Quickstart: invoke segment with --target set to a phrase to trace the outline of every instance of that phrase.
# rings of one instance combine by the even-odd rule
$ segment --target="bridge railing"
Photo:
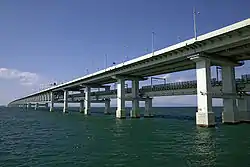
[[[193,89],[197,88],[197,81],[195,80],[191,80],[193,81],[188,81],[171,83],[167,83],[163,84],[142,86],[141,90],[140,88],[139,91],[139,95],[143,95],[143,93],[147,92],[158,91],[175,90],[184,89],[188,89],[193,88]],[[246,75],[242,75],[241,78],[236,78],[236,88],[238,92],[242,91],[245,87],[246,84],[250,84],[250,74],[244,74]],[[117,91],[116,89],[112,89],[112,90],[105,91],[91,92],[91,96],[114,95],[118,92]],[[222,86],[222,81],[217,81],[214,77],[213,79],[212,77],[211,82],[212,87],[218,86]],[[61,99],[63,98],[63,94],[57,93],[55,96],[55,100]],[[130,88],[126,88],[125,91],[127,93],[132,93],[132,89]]]
[[[163,84],[142,86],[142,88],[138,91],[141,93],[145,92],[158,91],[171,90],[184,89],[197,88],[197,83],[196,79],[191,81],[177,82],[173,83],[169,83]],[[244,85],[250,83],[250,74],[245,74],[247,75],[242,75],[241,78],[236,78],[236,88],[238,89],[242,89],[246,86]],[[105,95],[116,94],[117,89],[113,89],[113,90],[106,91],[92,92],[91,94],[92,96],[99,95]],[[216,78],[212,78],[211,81],[211,86],[213,87],[218,86],[222,86],[222,81],[217,81]],[[132,91],[132,89],[130,88],[126,88],[126,93],[131,93]]]

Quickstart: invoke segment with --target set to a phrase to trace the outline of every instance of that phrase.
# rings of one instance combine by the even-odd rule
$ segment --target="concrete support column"
[[[133,118],[140,118],[139,103],[139,80],[132,80],[132,99],[133,97],[132,104],[132,110],[130,112],[130,117]]]
[[[240,117],[240,122],[250,122],[250,97],[248,96],[243,97],[245,98],[237,99],[237,105]]]
[[[51,100],[50,108],[50,112],[53,112],[54,110],[54,93],[52,92],[50,92],[50,102]]]
[[[235,75],[235,71],[234,67],[230,66],[222,66],[222,88],[223,94],[230,94],[234,96],[227,98],[223,98],[223,104],[224,108],[222,114],[222,122],[225,123],[233,124],[235,123],[239,123],[240,119],[239,118],[239,113],[236,104],[236,88]]]
[[[196,63],[196,67],[197,87],[197,100],[198,110],[196,113],[196,124],[199,126],[206,126],[204,127],[214,126],[215,124],[215,116],[213,111],[212,110],[212,101],[211,79],[210,64],[210,60],[205,58],[199,58],[194,60]]]
[[[63,109],[63,113],[67,113],[68,111],[68,90],[64,90],[64,102]]]
[[[31,103],[27,103],[27,108],[28,110],[31,109]]]
[[[154,116],[152,108],[152,98],[147,98],[145,101],[145,108],[144,117],[153,117]]]
[[[35,110],[38,110],[39,106],[39,103],[36,103],[35,106]]]
[[[49,107],[48,103],[45,103],[45,109],[48,109]]]
[[[247,115],[246,113],[247,117],[246,115],[244,122],[249,122],[250,124],[250,96],[248,96],[246,97],[247,101]]]
[[[80,113],[84,113],[84,100],[80,100],[80,106],[79,111]],[[84,97],[84,91],[81,90],[80,92],[82,97]]]
[[[28,108],[27,107],[26,105],[28,104],[23,104],[22,107],[24,109]]]
[[[105,99],[105,107],[104,114],[109,115],[107,114],[111,114],[110,107],[110,99]]]
[[[47,100],[49,103],[50,99],[50,93],[47,93]]]
[[[121,78],[118,78],[117,83],[117,103],[116,118],[124,118],[126,117],[125,102],[125,79]]]
[[[85,89],[85,93],[84,106],[84,114],[86,115],[90,115],[91,113],[90,114],[91,101],[90,97],[91,89],[88,85]]]
[[[80,103],[80,108],[79,109],[80,113],[84,113],[84,100],[81,100]]]
[[[48,99],[48,93],[46,93],[45,96],[45,100],[47,103]]]

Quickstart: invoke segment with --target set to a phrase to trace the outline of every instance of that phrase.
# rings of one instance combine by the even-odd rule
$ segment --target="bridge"
[[[235,77],[235,66],[244,66],[244,61],[250,59],[250,19],[245,20],[231,25],[208,33],[160,50],[151,53],[119,64],[73,80],[38,92],[10,102],[9,106],[15,106],[26,105],[29,109],[34,101],[37,105],[45,101],[50,101],[50,111],[54,111],[54,102],[63,102],[63,112],[67,112],[69,99],[79,98],[80,110],[86,115],[90,114],[91,104],[93,102],[109,101],[112,98],[117,97],[117,103],[116,118],[125,118],[125,101],[128,100],[132,101],[131,118],[137,118],[140,116],[139,111],[139,101],[144,100],[150,116],[149,108],[153,105],[151,100],[154,96],[163,95],[155,92],[152,86],[148,92],[143,87],[139,90],[139,82],[152,76],[181,71],[192,69],[196,69],[196,87],[192,89],[186,89],[197,93],[197,104],[196,123],[200,126],[215,126],[215,117],[212,108],[212,97],[223,97],[223,105],[224,109],[222,115],[222,119],[223,123],[237,123],[243,121],[250,121],[250,113],[247,103],[248,99],[248,94],[245,90],[239,94],[237,84]],[[220,66],[222,71],[222,79],[220,89],[220,94],[213,91],[216,86],[212,87],[210,66]],[[129,92],[126,93],[125,82],[129,80],[133,82]],[[91,88],[96,88],[105,89],[105,92],[91,92]],[[117,89],[111,91],[109,85],[116,82]],[[110,92],[114,92],[113,95],[101,95],[101,93]],[[172,88],[164,92],[177,92]]]

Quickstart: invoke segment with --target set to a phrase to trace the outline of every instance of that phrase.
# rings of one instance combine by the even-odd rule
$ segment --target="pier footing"
[[[196,122],[197,126],[204,127],[214,127],[215,125],[215,116],[213,112],[196,112]]]
[[[133,118],[140,118],[140,110],[138,109],[133,110],[133,108],[130,112],[130,117]]]
[[[235,112],[222,112],[222,122],[225,124],[236,124],[240,123],[240,113],[237,111],[233,111]]]
[[[126,118],[126,110],[116,110],[116,118],[122,119]]]

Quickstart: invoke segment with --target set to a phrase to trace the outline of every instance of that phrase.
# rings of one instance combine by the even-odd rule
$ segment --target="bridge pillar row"
[[[91,114],[90,110],[91,106],[91,98],[90,100],[91,87],[87,86],[85,88],[85,92],[84,107],[84,114],[86,115],[90,115]]]
[[[54,94],[51,90],[50,95],[50,103],[51,101],[50,108],[50,112],[53,112],[54,110]]]
[[[145,101],[145,108],[144,117],[153,117],[154,115],[152,108],[152,98],[146,98]]]
[[[196,55],[190,58],[190,59],[194,61],[196,63],[196,67],[197,87],[197,102],[198,108],[196,114],[196,123],[198,126],[207,127],[215,126],[215,116],[213,111],[212,110],[212,94],[211,79],[210,60],[204,57],[201,57]]]
[[[35,106],[35,110],[38,110],[39,106],[39,103],[36,103]]]
[[[118,78],[117,81],[117,103],[116,118],[121,118],[119,119],[126,118],[125,102],[125,79],[123,78]]]
[[[68,111],[68,90],[64,90],[64,102],[63,109],[63,113],[67,113]]]
[[[228,98],[223,98],[223,104],[222,121],[224,123],[230,124],[239,123],[240,121],[240,117],[236,103],[236,91],[235,72],[235,68],[232,66],[222,66],[222,90],[224,94],[230,94],[234,95]]]
[[[139,81],[138,79],[134,79],[133,81],[132,79],[132,99],[133,97],[132,104],[132,108],[130,112],[130,117],[133,118],[140,118],[139,103]]]
[[[237,105],[240,117],[240,122],[250,122],[250,97],[248,96],[243,97],[245,98],[237,99]]]

